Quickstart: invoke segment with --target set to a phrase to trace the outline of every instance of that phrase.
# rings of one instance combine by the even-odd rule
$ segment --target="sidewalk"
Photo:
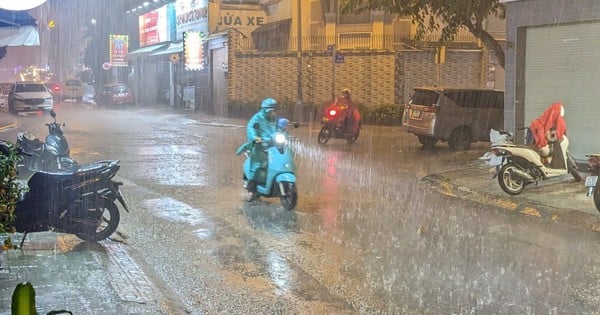
[[[586,189],[583,182],[587,173],[581,172],[583,178],[582,182],[575,182],[571,175],[552,179],[527,186],[520,195],[512,196],[505,193],[500,187],[497,178],[492,178],[493,174],[489,172],[490,166],[481,161],[476,161],[460,170],[434,174],[424,177],[422,181],[429,184],[442,194],[494,207],[498,207],[513,213],[541,219],[551,222],[570,224],[593,231],[600,232],[600,212],[595,208],[592,197],[586,197]]]
[[[10,315],[12,294],[17,284],[27,281],[33,285],[35,292],[36,309],[41,315],[54,310],[67,310],[77,314],[170,314],[181,313],[178,303],[168,299],[159,291],[151,279],[152,275],[146,275],[139,263],[140,259],[131,258],[139,255],[126,245],[112,240],[106,240],[96,243],[83,242],[73,235],[50,232],[29,233],[21,249],[0,250],[0,315]],[[17,123],[17,118],[0,109],[0,131],[15,127]],[[24,234],[16,233],[12,237],[13,242],[18,245]],[[1,235],[0,242],[4,242],[5,236]]]

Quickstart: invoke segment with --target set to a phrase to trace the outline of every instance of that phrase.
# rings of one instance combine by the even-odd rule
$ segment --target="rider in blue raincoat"
[[[255,190],[256,184],[255,174],[256,170],[262,166],[266,166],[267,160],[268,158],[266,152],[262,149],[260,145],[255,145],[263,142],[267,142],[271,141],[271,137],[277,129],[276,121],[277,116],[276,112],[277,106],[277,101],[272,98],[265,98],[261,103],[261,109],[250,120],[247,125],[247,136],[248,142],[253,144],[251,151],[251,178],[248,178],[249,182],[248,183],[252,195],[247,199],[250,201],[256,199],[257,195]]]

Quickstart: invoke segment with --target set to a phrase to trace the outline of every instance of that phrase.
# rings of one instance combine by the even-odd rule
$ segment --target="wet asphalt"
[[[31,234],[25,241],[23,249],[7,251],[8,267],[0,271],[2,283],[0,294],[0,314],[8,314],[10,293],[16,284],[22,281],[29,281],[33,283],[37,293],[38,312],[47,312],[54,309],[67,309],[77,314],[89,313],[104,314],[169,314],[190,313],[190,307],[182,305],[168,287],[161,284],[156,275],[148,274],[148,269],[138,265],[135,251],[131,251],[120,240],[119,234],[110,240],[97,244],[81,243],[76,237],[49,232]],[[572,183],[568,177],[552,180],[535,187],[530,187],[519,197],[510,197],[504,194],[489,172],[483,161],[473,161],[451,170],[432,174],[417,172],[423,184],[431,186],[442,195],[503,209],[509,215],[519,215],[536,220],[566,224],[596,232],[600,231],[600,217],[590,198],[585,197],[585,189],[581,183]],[[337,312],[356,313],[356,308],[326,291],[321,292],[306,288],[295,288],[307,299],[323,300]],[[273,220],[261,219],[265,212],[278,215],[261,207],[250,205],[242,209],[251,227],[270,233],[278,233],[269,223]],[[272,269],[274,261],[286,261],[275,252],[263,253],[259,250],[248,255],[256,257],[249,260],[269,261],[270,271],[275,279],[285,280],[286,268],[296,268],[282,263],[279,269]],[[236,258],[233,248],[237,241],[231,240],[232,252],[226,246],[218,249],[226,264],[238,264],[238,268],[244,268],[244,259]],[[297,219],[292,211],[277,219],[277,223],[281,233],[296,229]],[[207,215],[194,218],[188,217],[193,223],[200,238],[216,233],[202,226],[212,217]],[[162,198],[157,197],[144,201],[148,209],[161,209]],[[0,113],[0,123],[9,127],[15,120],[5,113]],[[428,235],[427,225],[419,229],[420,235]],[[252,238],[247,238],[245,246],[252,249]],[[278,290],[290,290],[283,282]],[[187,212],[183,206],[172,211]],[[189,182],[194,182],[194,174],[190,174]],[[163,178],[166,183],[175,179]],[[156,215],[169,216],[167,212]],[[335,218],[331,218],[331,224],[335,224]],[[352,273],[352,267],[348,266],[348,272]],[[295,274],[303,274],[299,269]],[[306,275],[309,283],[311,276]],[[309,150],[305,154],[313,154]],[[152,241],[160,241],[158,237]],[[225,229],[227,224],[222,222]],[[326,305],[323,312],[328,310]]]

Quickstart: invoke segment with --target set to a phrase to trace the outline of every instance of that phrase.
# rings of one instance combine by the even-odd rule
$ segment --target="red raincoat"
[[[566,132],[566,125],[564,118],[561,114],[563,110],[563,106],[561,102],[556,102],[549,106],[542,115],[533,121],[530,126],[530,132],[532,133],[534,140],[534,145],[538,148],[542,148],[548,144],[547,133],[554,126],[556,133],[556,138],[560,141]]]

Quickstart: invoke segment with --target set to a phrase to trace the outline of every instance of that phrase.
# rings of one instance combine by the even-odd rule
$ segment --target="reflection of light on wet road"
[[[198,150],[198,146],[186,145],[167,145],[165,146],[146,146],[138,147],[137,155],[146,156],[156,156],[155,160],[147,160],[148,166],[145,165],[140,168],[140,172],[143,172],[145,177],[155,180],[161,185],[182,186],[201,186],[205,185],[205,175],[207,171],[203,166],[205,159],[205,153]]]
[[[290,290],[290,285],[291,283],[290,276],[292,272],[285,259],[282,255],[278,253],[270,250],[267,257],[268,271],[272,281],[279,289],[277,293],[281,295],[288,293]]]
[[[201,226],[194,232],[202,239],[210,238],[212,234],[208,227],[212,225],[211,221],[204,213],[203,209],[194,208],[182,202],[167,197],[165,198],[149,199],[145,201],[145,206],[151,211],[153,215],[172,222],[186,223],[192,226]]]
[[[326,159],[326,174],[323,178],[324,194],[323,199],[323,207],[322,214],[324,227],[328,230],[335,228],[340,203],[338,199],[339,190],[336,173],[336,169],[338,162],[338,152],[328,152]]]

